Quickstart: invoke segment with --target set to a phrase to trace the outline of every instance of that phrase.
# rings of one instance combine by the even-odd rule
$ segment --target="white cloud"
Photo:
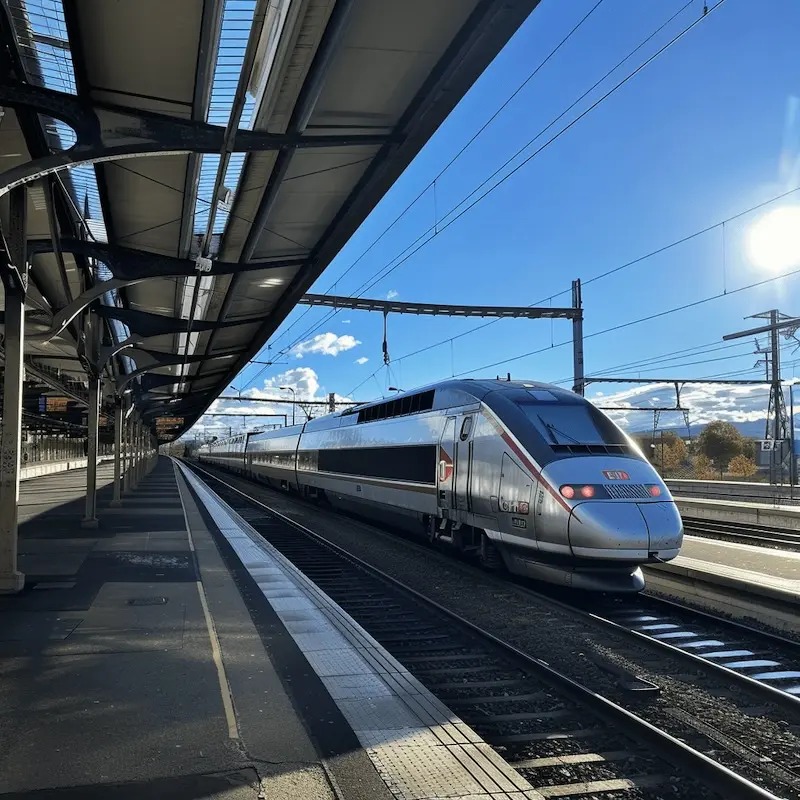
[[[288,386],[295,390],[297,399],[318,399],[318,394],[320,387],[319,379],[315,370],[309,367],[295,367],[287,370],[270,379],[265,380],[263,390],[252,390],[258,392],[263,396],[274,397],[280,393],[279,387]]]
[[[366,357],[361,357],[355,360],[355,363],[361,365],[366,364],[369,359]]]
[[[352,349],[362,342],[349,335],[344,335],[338,336],[334,333],[328,332],[323,334],[319,334],[295,346],[292,351],[296,358],[301,359],[308,354],[316,354],[336,356],[340,353]]]
[[[767,385],[750,385],[740,386],[720,384],[696,384],[686,383],[681,391],[681,406],[689,411],[690,426],[700,426],[715,420],[723,420],[746,427],[746,435],[756,435],[759,425],[752,424],[766,420],[769,391]],[[615,422],[630,431],[652,430],[652,414],[645,411],[627,411],[623,409],[634,407],[669,406],[675,403],[674,387],[670,382],[632,387],[606,396],[598,395],[594,401],[597,405],[618,407],[620,411],[605,411]],[[682,412],[661,412],[659,423],[660,428],[684,427]]]
[[[282,399],[304,401],[328,401],[328,392],[320,383],[318,375],[314,369],[305,366],[292,368],[264,381],[263,386],[250,388],[241,392],[242,401],[215,401],[207,411],[224,416],[203,416],[194,427],[191,438],[198,427],[204,428],[205,435],[223,438],[232,433],[242,432],[245,428],[250,431],[270,425],[283,424],[283,414],[291,424],[293,407],[291,403],[281,402]],[[329,412],[324,405],[307,407],[315,417]],[[298,423],[306,419],[305,410],[298,405],[294,407],[295,418]],[[335,393],[336,402],[348,401],[352,398]],[[254,401],[270,399],[276,402],[248,402],[244,398]],[[292,387],[294,393],[283,390],[279,387]],[[282,416],[270,418],[268,414],[277,414]]]
[[[389,290],[386,295],[386,300],[390,300],[394,299],[399,296],[399,293],[395,290]]]

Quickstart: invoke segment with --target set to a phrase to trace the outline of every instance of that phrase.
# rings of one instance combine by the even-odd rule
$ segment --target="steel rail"
[[[309,528],[194,463],[189,468],[221,484],[250,503],[267,511],[283,522],[326,547],[339,556],[355,564],[361,569],[457,623],[479,638],[489,642],[525,668],[533,672],[580,704],[590,707],[596,714],[634,740],[647,742],[655,754],[688,773],[725,797],[735,797],[739,800],[776,800],[776,796],[598,693],[557,670],[541,659],[526,653],[358,557]],[[642,636],[643,640],[650,641],[648,637]]]

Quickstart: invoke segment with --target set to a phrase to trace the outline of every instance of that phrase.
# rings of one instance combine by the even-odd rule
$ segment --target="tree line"
[[[759,470],[755,461],[755,443],[741,434],[735,426],[728,422],[714,421],[707,426],[696,439],[688,443],[672,431],[664,431],[654,438],[647,434],[637,434],[633,437],[646,457],[664,476],[691,476],[697,479],[719,479],[726,475],[741,478],[749,478]]]

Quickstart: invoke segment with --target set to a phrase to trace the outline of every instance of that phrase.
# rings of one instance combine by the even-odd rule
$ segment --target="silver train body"
[[[678,555],[684,533],[681,518],[665,484],[626,434],[585,399],[569,391],[542,383],[452,380],[283,429],[234,437],[201,447],[199,459],[340,508],[418,532],[496,565],[500,557],[510,572],[555,584],[593,591],[636,592],[644,587],[641,565],[669,560]]]

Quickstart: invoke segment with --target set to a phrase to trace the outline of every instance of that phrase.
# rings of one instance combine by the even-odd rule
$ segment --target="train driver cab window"
[[[461,441],[466,441],[471,433],[473,424],[473,416],[469,415],[464,418],[462,424],[460,432],[460,437]]]
[[[616,427],[588,405],[574,404],[527,403],[520,406],[546,442],[552,446],[589,445],[625,445],[624,436]]]

